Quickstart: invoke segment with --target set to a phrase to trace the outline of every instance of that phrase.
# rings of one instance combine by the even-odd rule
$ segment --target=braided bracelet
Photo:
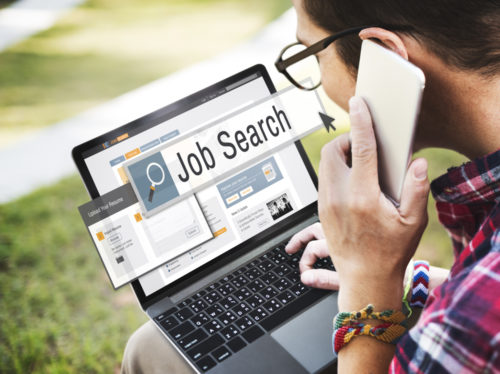
[[[334,329],[336,330],[343,326],[353,323],[357,323],[359,320],[374,319],[383,321],[395,324],[404,324],[406,320],[406,317],[404,313],[400,311],[391,310],[387,310],[380,312],[373,312],[374,307],[371,303],[364,308],[360,311],[356,312],[340,312],[335,316],[334,321]]]
[[[348,343],[356,336],[362,336],[362,335],[374,337],[378,340],[386,343],[395,344],[406,331],[406,327],[399,324],[385,323],[376,326],[360,323],[348,326],[342,326],[334,331],[332,345],[336,354]]]
[[[410,307],[418,307],[423,308],[429,294],[429,263],[426,261],[414,261],[414,272],[413,279],[412,294],[410,302]]]

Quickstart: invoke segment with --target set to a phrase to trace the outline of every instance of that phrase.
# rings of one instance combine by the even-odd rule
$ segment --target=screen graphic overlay
[[[269,155],[324,126],[323,119],[320,115],[324,109],[317,92],[296,90],[293,86],[248,105],[224,117],[197,129],[194,133],[179,137],[168,144],[159,146],[156,154],[161,155],[162,166],[146,161],[154,156],[140,156],[124,164],[124,169],[137,195],[145,216],[150,216],[190,195],[199,191]],[[167,177],[175,186],[175,193],[169,194],[164,193],[157,201],[151,202],[155,192],[155,184],[165,178],[163,169],[167,169]],[[160,172],[157,182],[148,177],[150,187],[146,189],[144,172],[137,175],[137,171],[145,169],[145,165]]]
[[[213,238],[169,260],[163,265],[138,278],[146,296],[151,294],[189,273],[292,214],[317,200],[317,191],[296,146],[292,144],[284,147],[278,151],[268,155],[264,159],[249,163],[232,174],[194,193],[191,198],[198,202],[206,219]],[[162,120],[153,126],[130,136],[110,147],[91,154],[84,160],[101,195],[129,182],[127,174],[124,170],[124,164],[142,156],[144,159],[157,152],[163,145],[167,145],[183,136],[190,137],[192,133],[238,109],[269,96],[269,89],[261,75],[255,74],[250,79],[246,77],[243,82],[232,84],[211,97],[202,98],[193,104],[191,109]],[[142,169],[145,175],[140,193],[144,201],[149,201],[151,186],[156,183],[151,203],[155,204],[159,192],[162,175],[159,168],[154,165],[150,168],[152,182],[147,177],[147,167]],[[266,204],[285,195],[292,210],[275,219]],[[155,220],[159,213],[145,220]],[[144,150],[143,145],[156,144]],[[165,209],[165,212],[174,209],[177,205]],[[165,172],[165,185],[168,178]],[[174,190],[167,192],[174,195]],[[173,171],[169,175],[174,178]]]

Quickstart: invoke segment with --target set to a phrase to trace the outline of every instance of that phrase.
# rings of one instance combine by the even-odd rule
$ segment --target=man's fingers
[[[300,231],[291,238],[289,242],[285,247],[285,251],[290,254],[295,253],[306,246],[311,240],[320,239],[324,239],[324,234],[320,223],[318,222],[313,224]]]
[[[351,128],[351,146],[352,168],[353,178],[359,181],[363,181],[363,185],[378,185],[377,154],[376,142],[370,113],[366,104],[362,98],[358,97],[353,97],[349,100]]]
[[[304,272],[311,269],[315,262],[320,258],[324,258],[329,256],[329,254],[326,239],[320,240],[310,241],[307,245],[301,258],[299,264],[300,271]]]
[[[400,211],[401,216],[412,221],[419,219],[426,215],[428,198],[430,188],[427,176],[427,161],[420,157],[412,162],[409,168],[404,182],[401,200]]]
[[[339,290],[339,280],[337,272],[329,270],[323,269],[313,269],[305,271],[301,275],[301,282],[310,287],[325,289],[330,290]]]

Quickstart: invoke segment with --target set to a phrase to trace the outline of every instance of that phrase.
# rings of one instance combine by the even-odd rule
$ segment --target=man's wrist
[[[365,307],[369,304],[373,304],[377,311],[389,309],[398,310],[402,310],[402,304],[403,290],[401,286],[402,280],[392,280],[384,282],[376,281],[368,281],[364,280],[351,284],[340,284],[339,291],[338,303],[340,311],[352,311],[359,310]]]

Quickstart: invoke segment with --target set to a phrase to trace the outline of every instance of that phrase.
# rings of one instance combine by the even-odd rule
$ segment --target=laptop
[[[335,372],[336,360],[332,350],[332,320],[337,311],[337,293],[307,287],[300,282],[299,262],[302,252],[289,256],[283,249],[293,234],[317,221],[317,176],[300,142],[296,142],[217,183],[196,194],[212,231],[214,238],[182,254],[135,280],[131,284],[140,306],[197,373],[310,373]],[[74,148],[72,155],[90,196],[96,198],[127,183],[121,164],[138,155],[150,152],[181,135],[192,133],[198,128],[252,102],[268,96],[276,91],[264,65],[256,65]],[[332,261],[328,258],[318,260],[314,267],[333,269]],[[237,193],[226,194],[229,188]]]

